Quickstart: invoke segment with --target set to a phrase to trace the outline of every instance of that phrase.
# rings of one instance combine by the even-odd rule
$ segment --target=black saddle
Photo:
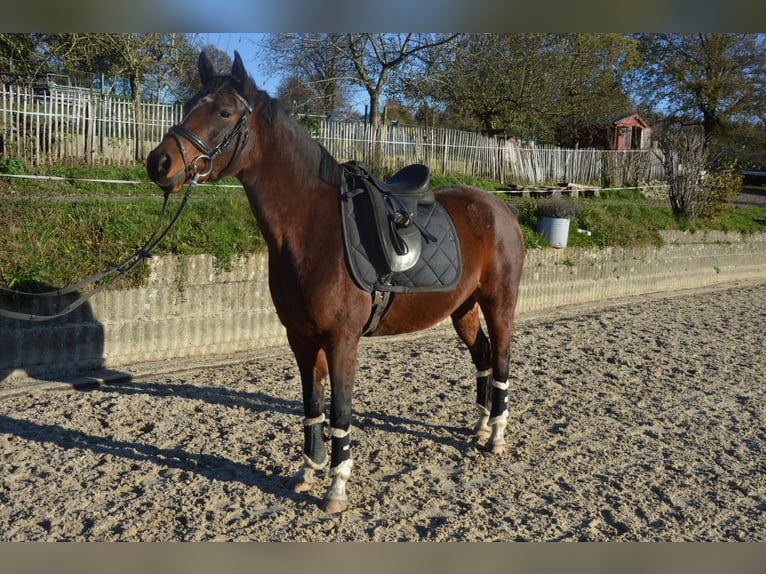
[[[381,252],[390,271],[397,272],[404,271],[413,267],[419,258],[422,251],[421,235],[432,241],[436,240],[418,220],[418,205],[432,205],[435,200],[434,195],[429,186],[430,174],[428,167],[420,164],[413,164],[402,169],[385,183],[371,174],[367,166],[359,162],[351,162],[345,165],[353,186],[345,195],[345,199],[350,199],[359,194],[366,194],[371,203],[372,208],[368,215],[371,220],[365,221],[364,225],[374,225],[380,244]]]
[[[387,181],[383,182],[371,174],[367,166],[359,162],[350,162],[343,165],[345,172],[344,188],[341,194],[341,210],[347,257],[352,274],[359,286],[366,290],[401,292],[446,290],[454,286],[460,278],[462,267],[457,237],[451,219],[429,188],[430,174],[427,166],[415,164],[403,168]]]

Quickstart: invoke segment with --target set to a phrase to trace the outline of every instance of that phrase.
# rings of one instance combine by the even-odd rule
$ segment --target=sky
[[[247,71],[253,78],[259,88],[267,91],[271,96],[276,97],[276,92],[282,77],[267,70],[263,60],[264,56],[260,52],[257,43],[265,34],[253,33],[199,33],[200,40],[202,45],[212,44],[227,54],[233,59],[235,50],[239,52]],[[351,90],[350,104],[353,109],[360,113],[364,113],[365,106],[369,105],[369,97],[363,89]],[[381,104],[385,104],[385,98],[382,98]]]
[[[199,33],[202,45],[212,44],[227,54],[233,59],[235,50],[238,51],[248,72],[252,76],[259,88],[266,90],[270,95],[275,96],[281,78],[267,72],[262,64],[262,58],[256,43],[265,34],[247,33]]]

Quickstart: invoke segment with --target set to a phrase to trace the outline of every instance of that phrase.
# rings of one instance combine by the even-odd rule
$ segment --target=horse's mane
[[[343,185],[344,172],[343,168],[335,158],[318,142],[313,138],[302,124],[292,115],[287,113],[282,107],[280,100],[272,97],[265,91],[258,90],[258,96],[263,115],[270,125],[277,127],[281,125],[287,130],[293,133],[292,141],[295,146],[295,152],[302,158],[311,163],[311,167],[316,169],[315,174],[325,183],[339,189]]]

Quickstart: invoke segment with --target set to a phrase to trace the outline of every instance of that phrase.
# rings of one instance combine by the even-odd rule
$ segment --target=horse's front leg
[[[350,477],[353,464],[350,451],[350,428],[352,409],[352,396],[356,367],[358,339],[333,342],[328,352],[331,386],[331,405],[330,414],[331,436],[331,462],[329,474],[332,480],[331,484],[324,497],[322,507],[328,514],[340,513],[348,507],[348,500],[346,485]]]
[[[316,471],[325,467],[327,463],[327,455],[324,436],[325,417],[324,410],[324,387],[328,372],[327,363],[324,353],[317,345],[310,341],[287,333],[290,344],[297,361],[301,378],[304,410],[303,431],[304,438],[303,457],[303,465],[296,474],[294,488],[295,492],[307,492],[313,487],[316,481]]]

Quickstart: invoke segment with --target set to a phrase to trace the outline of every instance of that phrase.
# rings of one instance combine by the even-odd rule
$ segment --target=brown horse
[[[301,374],[304,408],[304,464],[297,474],[296,491],[308,491],[315,481],[315,471],[327,465],[327,454],[322,433],[325,416],[325,381],[330,381],[331,484],[323,499],[323,509],[332,514],[347,508],[346,484],[352,469],[349,434],[358,345],[362,335],[384,336],[424,330],[450,316],[460,339],[466,344],[477,371],[477,401],[480,417],[473,430],[486,439],[492,452],[502,452],[508,415],[507,394],[513,321],[524,256],[522,235],[515,215],[502,200],[480,189],[459,185],[434,190],[436,200],[449,213],[458,237],[463,271],[454,287],[438,292],[397,293],[372,332],[364,333],[373,310],[373,297],[354,281],[345,255],[339,204],[345,169],[265,92],[258,89],[236,52],[230,75],[217,75],[203,51],[197,61],[203,87],[186,105],[181,124],[173,127],[147,158],[147,172],[155,183],[166,192],[178,192],[189,180],[213,181],[232,174],[241,181],[268,248],[270,292]],[[489,338],[484,334],[480,321],[480,309],[485,319]]]

